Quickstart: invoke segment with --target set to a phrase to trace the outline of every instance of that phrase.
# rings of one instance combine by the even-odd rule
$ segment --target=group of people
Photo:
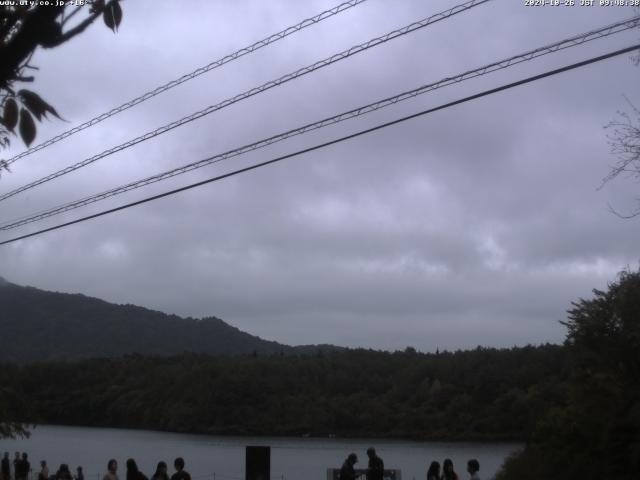
[[[427,472],[426,480],[458,480],[459,478],[454,469],[453,463],[451,459],[445,459],[442,466],[442,473],[441,475],[439,462],[435,461],[432,462]],[[477,459],[471,459],[467,461],[467,471],[470,475],[469,480],[480,480],[479,472],[480,466]]]
[[[16,452],[12,463],[9,457],[9,452],[5,452],[1,461],[0,476],[1,480],[26,480],[31,469],[27,453]],[[13,464],[13,477],[11,474],[11,467]]]
[[[7,452],[5,452],[1,462],[0,475],[0,480],[29,480],[29,475],[32,469],[26,453],[16,452],[12,463]],[[72,475],[67,464],[61,464],[58,470],[51,476],[47,463],[44,460],[40,462],[40,470],[38,473],[38,480],[84,480],[84,475],[81,466],[77,467],[77,475]],[[11,465],[13,462],[13,476],[11,473]]]
[[[454,469],[453,463],[451,459],[445,459],[442,466],[442,473],[439,462],[433,460],[427,472],[426,480],[460,480]],[[376,453],[375,448],[371,447],[367,449],[368,463],[368,467],[366,470],[366,480],[383,480],[384,476],[384,462]],[[359,461],[355,453],[350,453],[340,469],[339,480],[356,480],[355,464]],[[467,471],[470,475],[469,480],[480,480],[479,474],[480,466],[477,459],[470,459],[467,463]]]
[[[5,452],[1,462],[0,476],[0,480],[30,480],[29,475],[31,469],[27,453],[22,453],[16,452],[13,462],[13,476],[11,467],[12,463],[9,457],[9,453]],[[84,480],[84,475],[82,467],[78,466],[76,475],[72,475],[67,464],[61,464],[59,468],[54,474],[50,474],[46,461],[40,461],[41,468],[37,475],[37,480]],[[179,457],[174,460],[175,473],[170,477],[167,472],[167,464],[161,460],[157,465],[156,472],[152,475],[151,480],[191,480],[190,474],[184,470],[185,463],[183,458]],[[147,476],[140,471],[134,459],[131,458],[126,461],[126,480],[150,480]],[[107,466],[107,473],[104,475],[103,480],[119,480],[117,472],[118,464],[115,459],[109,459]]]
[[[368,466],[366,473],[366,480],[383,480],[384,472],[384,462],[376,453],[375,448],[371,447],[367,449],[367,455],[369,459]],[[344,462],[340,470],[339,476],[339,480],[355,480],[356,478],[355,465],[358,461],[357,455],[354,453],[350,453]]]
[[[185,463],[183,458],[179,457],[174,460],[175,474],[174,472],[170,478],[167,472],[168,471],[167,464],[163,461],[158,462],[155,473],[151,476],[151,480],[191,480],[190,474],[184,469]],[[140,471],[134,459],[130,458],[126,461],[126,480],[150,480],[147,476]],[[117,473],[118,465],[116,459],[109,459],[107,466],[107,472],[102,480],[119,480]]]
[[[130,458],[126,462],[126,480],[191,480],[190,474],[184,469],[185,463],[183,458],[179,457],[174,460],[175,473],[170,477],[167,472],[167,464],[163,461],[158,462],[155,472],[150,479],[140,471],[134,459]],[[11,463],[8,452],[5,452],[1,463],[0,480],[29,480],[28,476],[31,470],[27,453],[15,452],[13,463],[13,477],[11,473]],[[84,474],[81,466],[77,467],[77,475],[72,475],[67,464],[61,464],[58,470],[54,475],[50,475],[46,461],[40,461],[41,469],[38,475],[38,480],[84,480]],[[427,472],[426,480],[459,480],[451,459],[445,459],[441,470],[439,462],[433,460]],[[366,471],[366,480],[384,480],[384,462],[377,454],[374,447],[367,448],[368,464]],[[356,480],[356,474],[354,466],[358,461],[356,453],[350,453],[340,469],[339,480]],[[119,463],[114,459],[109,459],[107,466],[107,471],[102,480],[119,480],[117,472]],[[479,473],[480,468],[478,460],[470,459],[467,463],[467,471],[470,475],[469,480],[480,480]]]

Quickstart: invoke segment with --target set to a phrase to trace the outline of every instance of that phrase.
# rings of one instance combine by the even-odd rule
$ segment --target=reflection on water
[[[245,445],[271,445],[271,474],[273,479],[296,480],[325,480],[328,467],[338,468],[350,452],[355,452],[360,460],[356,467],[366,468],[366,449],[372,445],[385,462],[385,468],[401,468],[403,480],[424,480],[427,467],[432,460],[442,461],[450,457],[461,480],[467,479],[466,462],[469,458],[476,458],[480,461],[482,478],[488,480],[494,475],[508,454],[519,447],[515,443],[455,443],[384,440],[255,437],[230,437],[178,434],[149,431],[56,426],[38,426],[28,440],[0,440],[0,451],[26,451],[29,455],[32,469],[37,470],[40,460],[46,460],[52,473],[63,463],[68,463],[73,473],[78,465],[83,465],[86,480],[102,480],[109,457],[119,461],[119,477],[125,479],[124,465],[127,458],[134,458],[141,470],[150,477],[158,461],[163,460],[170,466],[169,473],[173,473],[173,459],[181,455],[186,461],[185,469],[191,473],[193,480],[244,480]]]

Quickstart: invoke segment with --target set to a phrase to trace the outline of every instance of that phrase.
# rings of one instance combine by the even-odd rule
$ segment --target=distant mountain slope
[[[65,360],[98,357],[112,357],[135,353],[157,355],[171,355],[188,352],[219,354],[274,353],[310,353],[315,347],[293,347],[262,339],[244,332],[215,317],[200,319],[184,318],[132,305],[118,305],[79,294],[69,294],[46,291],[31,287],[25,287],[10,283],[0,277],[0,361],[21,363],[38,361]]]

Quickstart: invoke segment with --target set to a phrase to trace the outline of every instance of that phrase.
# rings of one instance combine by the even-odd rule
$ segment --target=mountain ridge
[[[292,346],[261,338],[243,331],[214,316],[199,318],[183,317],[131,304],[117,304],[79,293],[62,293],[14,284],[0,277],[0,362],[26,363],[122,356],[132,354],[169,356],[186,352],[227,355],[250,354],[285,354],[312,353],[321,349],[340,349],[330,345],[317,345]]]

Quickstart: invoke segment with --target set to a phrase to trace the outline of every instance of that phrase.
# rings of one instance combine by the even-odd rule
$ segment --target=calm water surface
[[[333,467],[338,468],[349,453],[355,451],[360,461],[355,468],[366,468],[366,449],[373,445],[385,463],[385,468],[401,468],[403,480],[424,480],[427,467],[432,460],[437,460],[442,464],[443,458],[451,458],[461,480],[467,479],[466,460],[475,457],[480,461],[482,479],[488,480],[496,473],[507,455],[518,448],[518,443],[451,443],[384,440],[249,437],[225,437],[166,433],[152,431],[56,426],[37,426],[29,439],[13,440],[0,440],[0,452],[9,451],[12,459],[15,451],[27,451],[33,470],[37,471],[40,460],[46,460],[53,474],[61,463],[68,463],[74,475],[77,465],[83,465],[86,480],[100,480],[105,472],[107,460],[112,457],[119,461],[119,479],[126,479],[124,466],[126,459],[132,457],[146,475],[151,476],[158,461],[163,460],[170,466],[169,473],[173,472],[172,464],[175,457],[182,456],[186,462],[186,470],[190,472],[193,480],[244,480],[245,445],[263,445],[271,447],[271,479],[296,480],[326,480],[326,468]]]

